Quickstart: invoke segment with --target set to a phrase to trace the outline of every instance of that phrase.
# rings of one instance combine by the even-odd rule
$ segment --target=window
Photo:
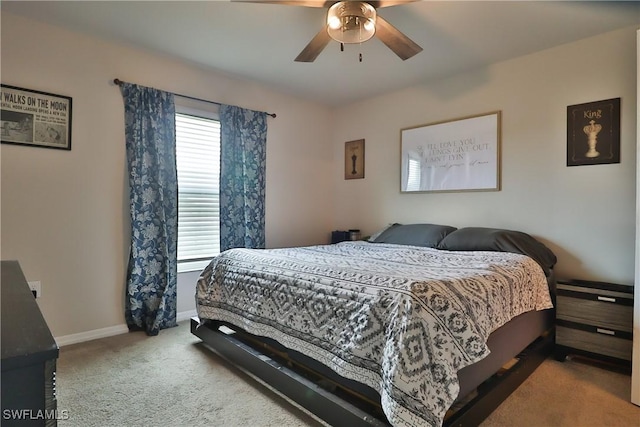
[[[176,106],[176,154],[178,185],[178,272],[199,270],[205,267],[213,257],[219,253],[219,186],[220,164],[220,125],[216,115],[208,112]]]

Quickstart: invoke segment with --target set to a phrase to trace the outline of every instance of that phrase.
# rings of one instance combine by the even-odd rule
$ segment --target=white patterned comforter
[[[490,353],[485,343],[491,332],[523,312],[552,308],[546,279],[541,267],[530,258],[519,254],[491,252],[451,252],[419,247],[362,242],[345,242],[335,245],[279,249],[232,249],[217,256],[203,271],[198,281],[196,296],[199,318],[230,322],[251,333],[275,339],[284,345],[322,362],[343,376],[365,384],[380,392],[383,410],[393,426],[439,426],[459,391],[457,371],[486,357]]]

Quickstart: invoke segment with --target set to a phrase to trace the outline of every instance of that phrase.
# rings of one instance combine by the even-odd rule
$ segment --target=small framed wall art
[[[365,142],[364,138],[359,140],[350,141],[345,143],[345,179],[359,179],[364,178],[365,166]]]
[[[567,166],[573,166],[603,164],[620,163],[620,98],[599,101],[568,106],[567,111]]]
[[[16,87],[2,84],[0,91],[1,106],[0,115],[1,128],[0,133],[2,143],[42,147],[67,150],[71,149],[72,98],[65,96]]]

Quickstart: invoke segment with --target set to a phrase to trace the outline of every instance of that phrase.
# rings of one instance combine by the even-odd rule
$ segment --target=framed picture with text
[[[401,130],[401,138],[400,191],[404,193],[415,192],[490,191],[500,191],[501,110],[487,113],[413,127]]]
[[[67,150],[71,150],[71,134],[72,98],[65,96],[16,87],[2,84],[0,91],[1,108],[0,113],[1,133],[1,142],[7,144],[14,144]]]
[[[567,111],[567,166],[573,166],[603,164],[620,163],[620,97],[606,100],[568,106]]]

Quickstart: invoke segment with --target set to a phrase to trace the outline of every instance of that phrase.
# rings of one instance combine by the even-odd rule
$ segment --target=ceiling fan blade
[[[323,8],[328,8],[339,0],[230,0],[231,2],[244,3],[255,3],[276,4]],[[371,0],[372,1],[364,0],[376,8],[380,8],[411,3],[420,0],[377,0],[379,1]]]
[[[328,7],[337,2],[335,0],[331,1],[321,0],[263,0],[231,0],[231,2],[242,3],[257,3],[272,4],[291,5],[300,6],[321,8]]]
[[[365,1],[370,4],[376,8],[381,8],[393,6],[398,5],[406,4],[414,2],[419,0],[381,0],[377,1]]]
[[[423,50],[422,48],[402,33],[383,18],[378,15],[376,19],[376,31],[375,35],[397,55],[403,60],[409,59]]]
[[[296,62],[313,62],[326,46],[331,39],[325,27],[323,27],[295,59]]]

